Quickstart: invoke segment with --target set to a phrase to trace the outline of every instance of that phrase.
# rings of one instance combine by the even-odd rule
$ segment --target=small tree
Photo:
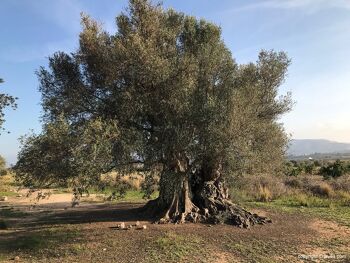
[[[321,167],[320,172],[320,174],[324,176],[326,178],[335,178],[339,177],[343,175],[347,172],[346,165],[338,159],[333,163],[327,164]]]
[[[122,172],[134,170],[138,163],[149,177],[159,172],[159,197],[146,205],[146,210],[159,216],[161,222],[207,221],[212,222],[222,221],[243,227],[264,222],[264,218],[252,214],[232,203],[229,199],[226,182],[232,180],[234,173],[272,172],[282,164],[287,138],[277,119],[291,107],[289,95],[278,98],[278,88],[284,80],[290,62],[284,52],[262,51],[257,62],[238,66],[221,38],[221,29],[214,24],[171,10],[167,10],[146,0],[130,0],[129,12],[117,16],[118,31],[114,36],[104,31],[99,24],[86,15],[82,16],[83,30],[80,35],[80,48],[71,55],[59,52],[49,59],[49,69],[41,68],[38,73],[44,113],[43,133],[25,139],[16,167],[18,178],[27,185],[43,187],[61,180],[70,183],[79,192],[96,183],[102,173],[112,169]]]

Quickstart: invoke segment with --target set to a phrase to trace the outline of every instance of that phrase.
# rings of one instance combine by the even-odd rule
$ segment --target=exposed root
[[[182,188],[182,191],[178,191],[175,193],[171,202],[166,208],[160,203],[161,199],[157,199],[149,202],[146,206],[148,212],[152,212],[159,219],[154,222],[160,224],[171,223],[200,222],[212,224],[228,224],[243,228],[248,228],[253,225],[260,224],[271,223],[270,219],[251,213],[238,205],[231,202],[228,198],[227,192],[219,182],[206,182],[197,194],[196,203],[194,203],[187,193],[186,187]]]

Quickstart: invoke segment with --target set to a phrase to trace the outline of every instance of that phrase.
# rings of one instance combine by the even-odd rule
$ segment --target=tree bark
[[[238,205],[231,202],[225,182],[221,176],[218,168],[216,171],[208,171],[207,169],[199,174],[194,174],[183,172],[178,169],[173,169],[162,174],[160,181],[160,190],[158,198],[150,201],[146,204],[145,208],[147,212],[152,214],[157,217],[156,223],[169,223],[200,222],[215,224],[229,224],[244,228],[248,228],[253,225],[258,224],[264,224],[271,221],[271,220],[249,212]]]

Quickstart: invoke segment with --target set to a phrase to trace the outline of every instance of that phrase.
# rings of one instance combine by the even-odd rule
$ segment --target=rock
[[[126,228],[131,229],[133,228],[133,225],[127,225],[129,226]]]
[[[23,195],[22,194],[19,194],[15,197],[21,198],[19,197],[23,197]]]
[[[125,224],[126,223],[122,222],[119,227],[119,229],[123,229],[121,230],[125,229]]]
[[[7,201],[8,199],[8,197],[6,196],[2,196],[1,198],[0,196],[0,201]]]
[[[19,255],[18,257],[17,255],[14,259],[15,261],[19,261],[20,259]]]
[[[108,249],[104,248],[103,247],[103,251],[106,251]]]
[[[157,222],[160,224],[166,224],[167,222],[167,220],[163,218],[162,218]]]
[[[146,230],[147,228],[146,224],[145,226],[144,224],[142,227],[143,230]]]
[[[138,221],[137,220],[135,225],[137,228],[140,227],[140,222]]]

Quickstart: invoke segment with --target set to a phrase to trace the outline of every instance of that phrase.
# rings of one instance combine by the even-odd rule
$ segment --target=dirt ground
[[[272,219],[273,223],[265,225],[260,225],[247,229],[240,229],[232,226],[224,225],[189,224],[177,225],[172,224],[162,225],[152,224],[152,219],[141,213],[140,208],[144,203],[130,203],[126,202],[112,203],[103,203],[98,196],[91,196],[76,207],[71,206],[72,194],[53,194],[47,199],[36,202],[32,197],[28,198],[24,196],[11,197],[5,202],[0,202],[0,219],[6,222],[7,229],[0,230],[0,262],[159,262],[295,262],[350,262],[350,228],[339,225],[335,222],[328,221],[298,213],[284,213],[260,208],[253,211],[267,216]],[[136,223],[137,220],[148,227],[144,230],[138,230],[134,228],[127,230],[117,230],[117,225],[124,221],[127,226]]]

